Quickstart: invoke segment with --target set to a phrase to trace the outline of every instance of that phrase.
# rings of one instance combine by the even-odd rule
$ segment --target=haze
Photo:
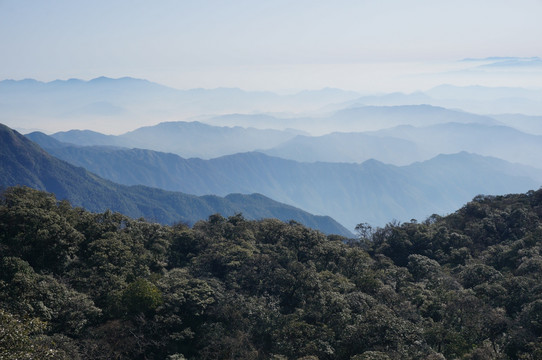
[[[364,93],[424,90],[439,84],[537,87],[542,77],[540,67],[526,74],[516,67],[505,70],[483,69],[458,61],[465,58],[485,58],[495,56],[534,57],[542,55],[542,45],[539,36],[542,32],[542,2],[533,0],[507,1],[469,1],[437,2],[428,0],[406,1],[271,1],[128,1],[75,1],[71,0],[43,1],[1,0],[0,5],[0,79],[34,78],[41,81],[75,78],[87,80],[101,76],[143,78],[179,89],[228,87],[289,93],[304,89],[335,87]]]

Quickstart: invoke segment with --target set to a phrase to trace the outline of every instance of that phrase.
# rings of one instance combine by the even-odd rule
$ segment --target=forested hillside
[[[374,229],[365,224],[358,225],[359,237],[355,242],[336,236],[327,236],[296,223],[285,223],[275,220],[246,221],[241,215],[226,218],[216,215],[191,227],[183,225],[163,226],[129,218],[116,213],[90,213],[55,200],[54,196],[26,188],[10,188],[4,193],[0,205],[0,357],[11,359],[41,358],[70,359],[376,359],[538,359],[542,357],[542,189],[518,195],[477,197],[449,217],[433,216],[421,223],[411,222]]]

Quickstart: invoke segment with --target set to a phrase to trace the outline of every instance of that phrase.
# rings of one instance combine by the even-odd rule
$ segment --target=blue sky
[[[104,75],[112,77],[130,76],[148,79],[179,88],[235,86],[247,89],[285,90],[331,86],[357,90],[412,90],[429,86],[448,78],[416,76],[422,74],[449,74],[462,69],[455,61],[465,58],[483,58],[491,56],[542,57],[542,0],[491,1],[385,0],[286,1],[206,0],[109,1],[51,0],[0,0],[0,79],[34,78],[45,81],[72,78],[88,79]],[[492,86],[503,83],[486,76],[470,80],[464,79],[465,84],[485,82]],[[511,85],[531,85],[528,75],[517,79]]]

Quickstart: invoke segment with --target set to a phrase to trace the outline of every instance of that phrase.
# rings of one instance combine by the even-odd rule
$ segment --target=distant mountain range
[[[247,219],[257,219],[271,217],[283,220],[294,220],[324,232],[350,236],[350,232],[328,216],[315,216],[296,208],[279,203],[259,194],[246,195],[232,194],[225,197],[211,196],[200,197],[143,186],[130,186],[120,185],[104,179],[80,167],[77,167],[56,158],[47,153],[36,144],[10,128],[0,124],[0,187],[23,185],[54,193],[58,199],[66,199],[76,206],[81,206],[91,211],[104,211],[109,208],[135,218],[144,217],[149,220],[169,224],[176,222],[193,223],[198,220],[207,218],[210,214],[219,213],[226,216],[242,213]]]
[[[81,145],[102,145],[135,148],[142,148],[174,153],[184,157],[212,158],[228,154],[271,148],[295,137],[299,132],[292,131],[264,130],[252,128],[210,126],[199,122],[165,122],[153,126],[143,127],[118,136],[103,134],[91,131],[72,130],[53,134],[52,137],[61,141]]]
[[[86,147],[63,144],[44,134],[34,133],[27,136],[39,143],[54,155],[76,165],[84,167],[106,178],[128,185],[141,184],[200,195],[209,194],[225,195],[233,192],[248,193],[257,192],[316,214],[329,214],[352,230],[357,223],[366,222],[376,225],[382,225],[394,219],[407,221],[414,217],[423,219],[433,213],[446,214],[478,194],[499,194],[525,191],[539,188],[542,183],[542,170],[464,152],[452,155],[440,155],[428,161],[400,167],[389,165],[373,160],[358,164],[334,163],[304,163],[269,156],[259,153],[243,153],[207,160],[182,158],[175,155],[139,149],[120,149],[104,147]]]
[[[315,116],[289,117],[285,118],[255,115],[234,116],[230,115],[206,118],[202,116],[199,121],[218,126],[237,126],[280,129],[293,128],[320,135],[335,132],[358,132],[379,130],[406,124],[414,126],[427,126],[451,122],[462,123],[477,123],[489,125],[499,124],[496,120],[490,117],[425,104],[407,105],[393,105],[373,106],[364,104],[362,98],[337,105],[326,114]]]
[[[374,159],[389,164],[404,165],[429,158],[421,149],[419,145],[411,141],[389,136],[376,136],[366,133],[334,133],[315,137],[299,135],[276,146],[262,152],[269,155],[304,162],[350,162],[360,163],[370,159]]]
[[[369,159],[375,159],[389,164],[400,165],[407,165],[413,162],[427,160],[441,154],[450,154],[464,151],[486,156],[496,157],[511,162],[518,163],[542,169],[542,135],[536,135],[536,126],[542,131],[542,117],[532,117],[516,115],[502,116],[497,117],[503,122],[510,123],[515,122],[515,126],[531,130],[529,134],[509,126],[487,123],[442,123],[424,126],[403,125],[372,132],[354,133],[335,133],[314,137],[300,135],[263,152],[270,155],[300,161],[362,162]]]
[[[538,135],[542,135],[542,116],[531,116],[519,114],[503,114],[499,115],[493,115],[491,116],[501,123],[505,125],[516,129],[529,134]]]
[[[88,131],[74,130],[52,134],[52,138],[68,143],[79,145],[102,145],[131,148],[140,148],[173,153],[186,158],[195,157],[207,159],[244,152],[258,151],[273,156],[304,162],[361,162],[371,159],[400,166],[426,160],[441,154],[447,154],[465,151],[482,155],[496,157],[512,162],[542,168],[542,135],[531,135],[501,124],[492,118],[427,106],[407,106],[403,107],[380,107],[358,108],[338,112],[330,122],[345,128],[364,127],[363,123],[372,119],[386,124],[386,129],[369,132],[332,133],[320,136],[307,136],[293,130],[276,130],[207,125],[199,122],[168,122],[142,128],[117,136]],[[527,117],[523,121],[530,124],[536,123],[537,118]],[[420,126],[407,125],[392,126],[403,121],[414,123]],[[511,122],[519,117],[507,118],[503,116],[501,120]],[[355,118],[358,113],[360,125],[356,125]],[[453,122],[444,122],[447,120],[458,120]],[[347,111],[352,117],[345,115]]]
[[[163,122],[196,120],[217,126],[238,126],[282,130],[292,128],[316,135],[322,135],[334,132],[370,131],[401,125],[426,126],[448,122],[473,122],[490,124],[491,117],[472,114],[519,114],[542,117],[542,91],[520,88],[441,85],[426,91],[407,94],[398,93],[363,96],[354,92],[328,88],[319,90],[303,91],[295,94],[281,95],[270,92],[245,91],[233,88],[178,90],[145,80],[126,77],[117,79],[101,77],[87,81],[75,79],[42,82],[30,79],[0,81],[0,122],[24,132],[38,130],[50,133],[60,130],[85,129],[111,134],[122,134],[130,130]],[[499,64],[506,63],[498,59]]]
[[[505,87],[439,85],[424,92],[404,93],[397,93],[365,96],[336,105],[339,109],[349,106],[387,106],[420,105],[424,104],[476,113],[481,114],[489,114],[520,113],[528,115],[542,115],[542,91],[521,88]]]
[[[536,189],[541,185],[542,153],[542,91],[517,88],[442,85],[423,92],[361,96],[355,92],[329,89],[286,95],[226,88],[178,90],[140,79],[102,77],[87,81],[74,79],[44,83],[32,79],[0,81],[0,121],[21,129],[70,130],[55,133],[50,137],[36,133],[28,135],[51,153],[108,179],[128,185],[144,185],[194,194],[226,196],[235,193],[258,193],[313,213],[331,215],[350,229],[360,222],[382,225],[394,218],[403,221],[451,211],[479,193],[498,194]],[[159,191],[145,188],[136,194],[124,187],[118,188],[91,174],[78,180],[91,188],[100,185],[114,192],[110,197],[75,195],[77,188],[68,177],[56,180],[60,190],[70,189],[72,198],[90,209],[117,201],[130,214],[145,213],[147,217],[169,221],[185,210],[149,199],[152,208],[170,206],[155,214],[144,212],[145,206],[140,194]],[[24,173],[28,182],[44,189],[42,173],[48,180],[56,177],[39,167]],[[538,64],[540,59],[484,59],[505,68],[515,62]],[[6,185],[19,170],[22,162],[15,162],[10,172],[4,174]],[[228,210],[241,205],[236,204],[221,207]]]
[[[542,169],[542,135],[530,135],[506,126],[478,124],[445,123],[425,127],[401,126],[370,133],[372,135],[398,138],[415,143],[421,152],[428,156],[434,156],[441,153],[453,153],[461,151],[465,151],[487,156],[497,157],[510,162],[520,163]]]
[[[286,112],[313,111],[328,104],[342,102],[357,98],[360,95],[354,92],[328,88],[316,91],[305,91],[290,95],[280,95],[270,92],[245,91],[235,88],[200,89],[178,90],[145,80],[126,77],[117,79],[101,77],[87,81],[76,79],[42,82],[31,79],[0,81],[0,122],[27,131],[37,129],[52,132],[56,129],[89,129],[91,125],[94,130],[112,133],[123,133],[130,129],[173,119],[178,120],[207,114]]]

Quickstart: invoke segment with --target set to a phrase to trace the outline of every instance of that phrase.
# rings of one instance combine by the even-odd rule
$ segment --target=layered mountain
[[[118,136],[106,135],[91,131],[73,130],[52,134],[54,138],[61,141],[81,145],[102,145],[149,149],[159,151],[174,153],[184,157],[191,157],[210,158],[224,155],[275,147],[299,134],[300,133],[292,130],[286,131],[236,127],[214,126],[196,122],[166,122],[151,126],[139,128],[135,130]]]
[[[209,194],[225,195],[231,193],[259,193],[317,214],[329,214],[352,230],[357,223],[366,222],[376,225],[382,225],[392,220],[409,221],[412,217],[423,219],[433,213],[443,214],[451,211],[478,194],[499,194],[525,191],[539,188],[542,183],[542,171],[497,159],[463,152],[449,155],[440,155],[428,161],[399,167],[372,160],[360,164],[350,163],[306,163],[278,158],[255,152],[230,155],[209,160],[181,158],[175,155],[139,149],[121,149],[98,147],[81,147],[58,143],[47,145],[52,139],[42,134],[35,133],[28,136],[40,143],[55,156],[99,174],[104,177],[128,185],[141,184],[200,195]]]
[[[397,93],[365,96],[347,102],[340,106],[387,106],[420,105],[424,104],[442,107],[450,109],[458,109],[479,114],[518,113],[533,115],[542,115],[542,91],[522,88],[504,87],[466,86],[440,85],[424,92],[404,93]]]
[[[193,223],[217,212],[225,216],[241,213],[247,218],[252,219],[272,217],[284,220],[294,220],[327,233],[351,235],[346,229],[329,217],[312,215],[297,208],[279,203],[259,194],[248,195],[232,194],[225,197],[205,196],[201,197],[143,186],[130,186],[120,185],[104,179],[80,167],[75,166],[51,156],[36,144],[18,133],[5,126],[0,124],[0,185],[4,187],[19,185],[24,185],[40,190],[44,190],[55,194],[58,199],[66,199],[76,206],[81,206],[92,211],[102,211],[109,209],[123,213],[132,217],[144,217],[149,220],[170,224],[176,222]]]
[[[405,124],[416,126],[426,126],[451,122],[464,123],[495,124],[495,120],[487,116],[483,116],[461,111],[446,109],[447,108],[421,104],[423,105],[381,106],[355,106],[338,111],[331,116],[331,121],[335,124],[340,124],[341,128],[350,129],[347,131],[359,131],[383,129]]]
[[[447,154],[465,151],[486,156],[490,156],[535,167],[542,168],[542,135],[535,135],[538,117],[515,116],[499,118],[510,122],[510,126],[475,123],[447,123],[416,127],[409,124],[373,132],[355,133],[333,133],[317,137],[297,136],[273,148],[263,151],[267,154],[293,160],[304,161],[361,162],[371,158],[394,165],[407,165],[413,162],[427,160],[440,154]],[[520,120],[524,120],[522,127],[531,132],[526,133],[512,127],[514,120],[519,120],[515,127],[520,127]]]
[[[361,97],[355,92],[332,89],[309,91],[288,95],[279,95],[269,92],[254,92],[231,88],[179,90],[145,80],[126,77],[117,79],[101,77],[87,81],[76,79],[42,82],[31,79],[0,81],[0,121],[25,132],[37,129],[48,132],[77,128],[119,134],[140,127],[165,121],[190,119],[195,116],[206,123],[223,126],[237,126],[279,129],[294,128],[320,135],[337,131],[370,131],[404,124],[423,126],[446,122],[481,122],[487,124],[490,118],[465,112],[480,114],[522,113],[528,115],[542,115],[542,91],[518,88],[470,86],[466,87],[442,85],[426,91],[408,94],[396,93]],[[219,116],[237,113],[242,116]]]
[[[395,165],[407,165],[413,162],[427,160],[438,155],[465,151],[487,156],[497,157],[508,161],[536,167],[540,167],[542,163],[542,135],[532,135],[498,123],[493,119],[460,112],[456,114],[448,110],[430,107],[420,107],[426,110],[426,119],[420,118],[417,124],[432,124],[425,126],[402,125],[371,132],[337,132],[320,136],[308,136],[293,130],[277,130],[207,125],[199,122],[171,122],[161,123],[116,136],[89,131],[74,130],[56,133],[51,136],[59,141],[80,145],[104,145],[131,148],[139,148],[174,153],[186,158],[195,157],[207,159],[243,152],[257,151],[291,160],[312,162],[316,161],[331,162],[361,162],[372,159]],[[388,115],[396,112],[394,123],[400,123],[401,108],[385,108]],[[533,127],[536,122],[536,117],[528,118]],[[417,113],[412,107],[405,107],[409,112]],[[455,119],[461,122],[443,122],[448,119]],[[363,117],[359,122],[370,121]],[[357,127],[352,119],[352,127]],[[434,118],[430,117],[431,112],[435,114]],[[401,118],[406,122],[409,117]],[[337,119],[336,126],[341,124]],[[347,121],[343,125],[347,127]]]
[[[364,103],[363,98],[357,100],[335,105],[323,114],[310,116],[292,117],[267,116],[263,118],[259,115],[233,115],[201,118],[200,121],[217,126],[231,126],[260,127],[280,129],[293,128],[305,131],[317,135],[322,135],[334,132],[360,132],[384,129],[406,124],[414,126],[427,126],[451,122],[462,123],[476,123],[490,125],[499,124],[496,120],[488,116],[484,116],[437,106],[428,105],[422,101],[414,101],[414,105],[409,104],[393,106],[370,106]]]
[[[492,115],[492,117],[505,125],[527,133],[537,135],[542,135],[542,116],[531,116],[519,114],[503,114],[499,115]]]
[[[370,159],[374,159],[388,164],[401,165],[408,165],[415,161],[423,160],[428,158],[427,154],[421,150],[419,145],[411,141],[391,136],[374,136],[369,133],[333,133],[315,137],[299,135],[283,143],[262,152],[269,155],[304,162],[353,162],[360,163]]]
[[[72,128],[88,129],[91,125],[93,130],[119,134],[132,129],[161,121],[178,120],[205,114],[223,114],[239,112],[246,113],[311,111],[327,104],[346,101],[359,97],[357,93],[335,89],[324,89],[316,91],[307,91],[290,95],[280,95],[270,92],[245,91],[236,88],[197,89],[179,90],[145,80],[126,77],[117,79],[102,77],[86,81],[76,79],[42,82],[31,79],[0,81],[0,122],[21,129],[38,129],[50,132]]]
[[[460,151],[474,152],[481,155],[497,157],[510,162],[515,162],[535,167],[542,168],[542,136],[528,134],[506,126],[498,125],[489,125],[472,123],[468,124],[454,123],[444,123],[425,127],[401,126],[370,133],[372,135],[397,138],[413,142],[419,147],[420,151],[429,156],[434,156],[440,153],[452,153]]]

